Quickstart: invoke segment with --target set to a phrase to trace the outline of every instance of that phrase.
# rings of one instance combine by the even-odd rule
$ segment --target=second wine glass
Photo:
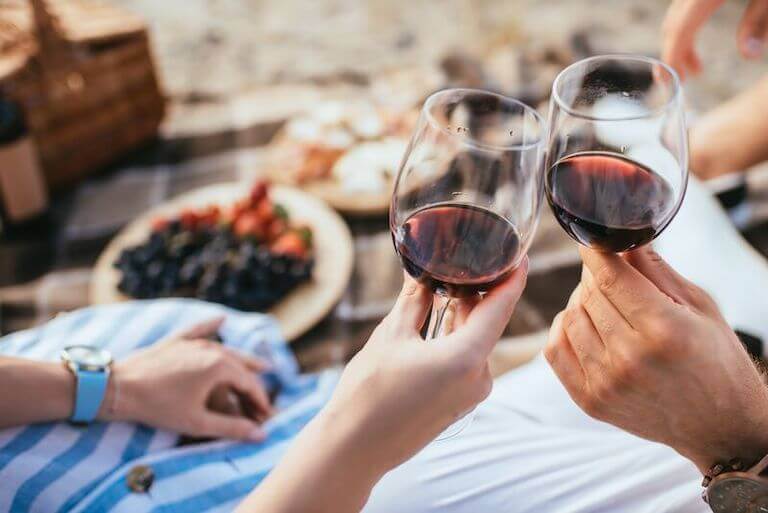
[[[545,183],[547,198],[558,221],[572,238],[585,246],[611,252],[625,252],[649,243],[668,226],[682,203],[688,179],[688,148],[681,87],[676,73],[662,62],[648,57],[631,55],[607,55],[589,58],[575,63],[563,70],[554,81],[550,105],[548,163]]]
[[[469,297],[484,293],[507,277],[520,263],[528,250],[537,222],[541,203],[545,134],[543,121],[535,110],[513,99],[485,91],[468,89],[449,89],[435,93],[425,101],[418,122],[397,177],[390,212],[390,226],[395,247],[405,269],[410,275],[433,290],[434,296],[428,339],[444,334],[449,328],[444,321],[453,299]],[[437,438],[442,439],[455,435],[469,423],[471,416],[466,416]]]

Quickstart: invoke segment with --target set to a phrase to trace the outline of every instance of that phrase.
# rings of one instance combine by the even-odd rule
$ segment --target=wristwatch
[[[70,420],[75,423],[89,423],[95,419],[103,401],[107,388],[110,372],[110,368],[113,360],[111,354],[103,349],[86,345],[72,345],[64,348],[61,354],[61,358],[65,365],[74,375],[76,379],[76,385],[75,408]]]
[[[716,464],[706,474],[703,484],[705,488],[703,495],[704,500],[708,503],[714,513],[768,513],[768,455],[748,470],[743,470],[740,460],[733,460],[727,464]]]

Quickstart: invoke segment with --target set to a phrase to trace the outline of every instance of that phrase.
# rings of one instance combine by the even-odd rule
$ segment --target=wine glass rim
[[[541,146],[546,143],[545,130],[545,124],[542,116],[532,107],[516,99],[497,93],[483,89],[469,88],[446,88],[431,93],[424,102],[422,110],[429,124],[453,138],[458,138],[459,134],[450,130],[436,119],[432,113],[431,105],[441,97],[450,94],[459,94],[466,95],[470,94],[490,96],[521,107],[523,111],[532,115],[535,122],[539,125],[540,131],[535,140],[527,143],[493,144],[481,142],[470,136],[460,136],[462,143],[471,146],[481,149],[500,150],[526,150]]]
[[[608,122],[619,121],[629,121],[647,119],[659,116],[677,102],[682,87],[678,74],[671,66],[656,58],[635,54],[628,54],[614,53],[594,56],[579,60],[569,65],[560,71],[553,82],[551,95],[558,107],[571,116],[593,121],[604,121]],[[593,116],[572,108],[560,97],[558,90],[562,77],[574,68],[588,63],[603,60],[618,60],[642,62],[659,66],[667,72],[671,78],[673,90],[671,94],[664,104],[651,111],[641,114],[628,116],[612,117]]]

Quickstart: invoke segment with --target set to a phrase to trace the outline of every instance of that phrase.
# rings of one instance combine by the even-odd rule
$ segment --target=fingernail
[[[764,42],[757,38],[751,37],[746,40],[744,47],[745,53],[748,57],[753,58],[759,57],[763,54],[764,50]]]
[[[251,441],[258,442],[263,440],[266,438],[266,434],[264,430],[260,427],[256,427],[249,433],[248,438]]]

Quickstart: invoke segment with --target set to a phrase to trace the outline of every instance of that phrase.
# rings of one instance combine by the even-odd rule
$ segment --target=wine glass
[[[630,55],[606,55],[584,59],[569,66],[558,75],[553,84],[549,117],[549,139],[545,188],[548,201],[559,223],[574,240],[588,247],[611,252],[625,252],[649,243],[665,229],[678,211],[684,197],[688,176],[688,147],[681,86],[676,73],[667,65],[653,58]]]
[[[408,274],[435,292],[427,340],[450,332],[450,323],[445,321],[454,299],[481,295],[506,278],[519,264],[526,253],[536,226],[542,198],[542,179],[546,139],[543,120],[536,111],[516,100],[486,91],[469,89],[448,89],[434,93],[426,100],[397,176],[390,211],[390,227],[396,252]],[[459,433],[471,420],[471,414],[462,418],[437,438],[444,439]]]

